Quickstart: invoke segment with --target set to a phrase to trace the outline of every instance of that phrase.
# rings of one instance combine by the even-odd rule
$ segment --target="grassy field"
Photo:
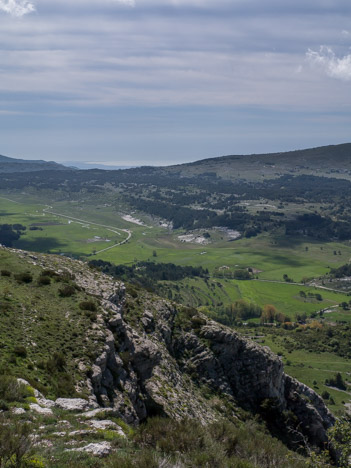
[[[2,223],[20,223],[27,226],[27,231],[14,246],[22,249],[45,252],[72,254],[86,259],[99,258],[117,264],[127,264],[147,260],[185,265],[201,266],[208,269],[211,275],[217,276],[207,283],[203,280],[185,280],[179,284],[180,289],[178,297],[190,305],[225,305],[243,297],[262,306],[268,302],[292,318],[298,313],[311,313],[347,300],[345,295],[325,290],[321,292],[323,300],[304,300],[299,295],[300,291],[316,293],[313,288],[281,282],[285,273],[296,282],[308,277],[317,277],[328,272],[330,267],[336,267],[348,261],[351,254],[350,243],[329,243],[307,242],[283,236],[263,234],[257,237],[229,242],[218,232],[211,232],[212,244],[200,245],[179,242],[178,236],[183,232],[169,232],[147,217],[141,217],[144,226],[122,220],[125,208],[114,198],[106,199],[66,200],[55,202],[50,201],[51,206],[35,203],[35,197],[28,196],[25,203],[23,197],[16,195],[11,201],[7,198],[0,198],[0,210]],[[258,281],[239,281],[219,277],[222,266],[228,267],[229,271],[223,271],[223,276],[240,268],[253,268]],[[332,320],[350,320],[350,314],[337,310],[327,317]],[[125,240],[128,234],[121,229],[128,229],[132,237],[124,244],[109,248]],[[29,230],[34,226],[43,230]],[[138,214],[131,213],[132,217],[139,218]],[[278,281],[277,283],[260,281],[261,280]],[[48,210],[57,214],[49,214]]]
[[[310,278],[320,276],[328,272],[330,267],[337,267],[347,262],[351,257],[351,243],[317,242],[278,235],[262,234],[256,237],[229,242],[217,235],[211,235],[216,240],[207,246],[180,242],[178,236],[184,232],[169,232],[147,218],[134,213],[128,213],[137,218],[141,218],[145,223],[144,227],[122,219],[121,213],[125,213],[125,207],[118,202],[118,198],[105,199],[67,200],[55,202],[48,201],[52,207],[50,211],[67,216],[80,219],[83,223],[73,222],[69,224],[67,218],[42,213],[46,206],[35,202],[35,196],[11,196],[16,203],[0,198],[0,212],[3,223],[21,223],[27,226],[37,222],[57,223],[52,226],[46,226],[44,231],[28,231],[25,238],[21,239],[16,246],[26,248],[67,252],[82,256],[91,254],[102,249],[106,246],[104,242],[89,244],[87,239],[98,237],[110,239],[113,234],[97,224],[119,229],[127,229],[133,232],[129,242],[94,256],[115,263],[126,264],[149,259],[161,262],[170,262],[181,265],[203,266],[212,272],[225,265],[232,269],[251,267],[258,271],[257,276],[261,279],[280,281],[285,273],[298,283],[304,278]],[[120,232],[121,236],[115,235],[112,240],[124,240],[126,233]],[[152,257],[155,250],[158,257]]]
[[[256,303],[262,307],[267,304],[272,304],[278,309],[294,321],[297,314],[306,313],[308,317],[313,313],[332,306],[331,312],[324,314],[325,320],[334,322],[339,321],[351,322],[351,311],[333,307],[350,298],[344,294],[326,290],[320,290],[313,287],[303,286],[287,283],[272,283],[255,280],[242,281],[236,280],[211,278],[207,280],[200,278],[188,278],[175,283],[163,282],[163,293],[167,298],[167,291],[171,290],[172,294],[168,296],[178,302],[193,306],[208,306],[216,309],[224,307],[240,299]],[[314,297],[308,297],[309,293],[313,294],[320,293],[323,300],[318,300]],[[300,297],[300,290],[306,294],[306,298]]]
[[[26,250],[31,250],[40,252],[44,252],[72,254],[76,256],[86,256],[120,242],[126,239],[127,235],[125,232],[110,228],[107,228],[54,215],[44,211],[48,208],[44,205],[18,203],[4,198],[0,198],[0,203],[1,223],[13,224],[17,223],[25,225],[27,229],[23,236],[15,243],[15,247]]]
[[[337,372],[340,372],[346,381],[350,381],[351,369],[351,364],[349,360],[333,354],[327,353],[315,353],[304,350],[295,350],[288,353],[284,346],[284,338],[273,336],[267,333],[263,340],[258,340],[263,344],[270,347],[276,353],[280,354],[285,364],[285,372],[314,389],[319,395],[324,391],[328,391],[336,404],[330,404],[327,399],[326,402],[333,413],[337,412],[342,412],[344,408],[343,402],[349,402],[351,395],[351,391],[344,391],[335,389],[325,385],[325,380],[334,377]]]

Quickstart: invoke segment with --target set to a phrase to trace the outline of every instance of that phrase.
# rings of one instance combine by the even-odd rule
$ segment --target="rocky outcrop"
[[[233,418],[240,414],[239,408],[265,415],[269,410],[271,417],[281,421],[280,429],[286,432],[287,426],[282,423],[285,416],[294,421],[295,426],[316,445],[321,445],[327,440],[326,431],[334,423],[334,418],[324,404],[323,400],[311,389],[285,374],[281,359],[268,349],[246,339],[234,331],[219,324],[192,310],[155,297],[143,291],[128,294],[123,284],[105,275],[87,268],[83,263],[60,258],[57,265],[74,275],[77,285],[100,301],[99,316],[87,333],[87,339],[96,340],[98,356],[87,371],[88,379],[79,383],[79,389],[88,389],[91,394],[89,402],[80,410],[105,408],[130,424],[137,424],[152,415],[166,415],[174,419],[195,418],[205,424],[220,417]],[[37,256],[32,261],[42,266],[53,268],[53,257]],[[87,413],[94,417],[94,410]],[[88,365],[82,362],[84,368]]]
[[[327,441],[326,430],[334,423],[334,418],[318,395],[311,389],[285,374],[281,359],[268,349],[241,337],[238,333],[218,324],[195,312],[149,296],[144,298],[142,309],[135,326],[130,326],[134,315],[124,297],[118,305],[114,304],[115,312],[107,324],[105,349],[95,364],[91,382],[99,404],[112,407],[130,423],[136,423],[153,414],[164,414],[177,419],[185,417],[198,419],[205,423],[219,417],[218,406],[212,405],[211,399],[205,399],[203,389],[207,389],[225,402],[223,414],[235,417],[235,407],[239,406],[253,412],[260,412],[263,401],[270,400],[279,414],[290,412],[297,421],[299,429],[314,443],[320,445]]]

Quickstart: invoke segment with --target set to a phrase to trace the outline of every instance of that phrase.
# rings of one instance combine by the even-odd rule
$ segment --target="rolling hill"
[[[351,179],[351,143],[333,145],[293,151],[276,153],[241,155],[231,155],[206,159],[186,164],[170,166],[163,169],[166,173],[178,174],[185,177],[208,174],[212,174],[225,179],[231,179],[260,180],[267,178],[275,178],[286,174],[299,175],[303,174],[310,175],[324,176],[338,178]]]
[[[63,170],[68,171],[73,169],[69,168],[55,162],[49,162],[42,160],[28,160],[12,158],[6,156],[0,155],[0,173],[28,172],[32,172],[46,170]]]

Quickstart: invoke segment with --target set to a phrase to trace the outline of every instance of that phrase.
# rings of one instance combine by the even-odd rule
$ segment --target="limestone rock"
[[[88,409],[89,407],[89,402],[83,399],[79,398],[75,398],[71,399],[67,398],[58,398],[55,402],[55,406],[61,409],[69,411],[83,411]]]
[[[122,437],[126,437],[123,431],[120,426],[117,425],[117,424],[110,420],[91,420],[90,422],[89,420],[89,425],[95,429],[105,430],[110,429],[115,431]]]
[[[26,413],[26,411],[22,408],[12,408],[12,413],[16,415],[21,415]]]
[[[39,404],[32,403],[28,406],[30,406],[30,410],[31,410],[39,414],[46,416],[51,416],[53,415],[53,411],[49,408],[45,408],[38,405]]]
[[[83,413],[79,416],[86,418],[86,419],[90,419],[106,413],[113,413],[116,411],[112,408],[99,408],[86,412]]]
[[[107,456],[111,453],[112,449],[111,444],[107,442],[101,442],[97,443],[91,443],[86,446],[75,448],[69,449],[69,451],[84,452],[88,453],[94,456],[101,457],[105,457]]]

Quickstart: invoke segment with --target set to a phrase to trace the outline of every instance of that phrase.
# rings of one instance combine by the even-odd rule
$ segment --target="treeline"
[[[294,220],[288,221],[286,224],[286,235],[293,235],[300,234],[317,239],[331,239],[333,238],[341,240],[346,240],[351,238],[351,222],[349,221],[343,222],[335,221],[328,217],[323,217],[317,214],[304,214],[299,216]]]
[[[269,323],[279,323],[290,322],[290,318],[277,310],[272,304],[266,304],[263,308],[256,304],[242,299],[240,299],[229,305],[217,311],[216,311],[214,318],[225,325],[232,326],[249,319],[258,318],[262,324]]]
[[[22,234],[23,234],[26,229],[26,227],[20,224],[1,224],[0,227],[0,244],[1,244],[7,247],[12,247],[14,241],[18,240]]]
[[[335,269],[331,269],[330,274],[332,277],[337,278],[341,278],[349,276],[351,276],[351,264],[345,264],[340,267]]]
[[[27,173],[12,173],[3,175],[0,182],[0,189],[23,189],[27,187],[35,187],[39,189],[60,190],[70,192],[77,192],[81,190],[92,191],[103,191],[106,183],[116,187],[130,189],[134,187],[144,187],[150,192],[155,191],[155,199],[159,198],[159,189],[174,190],[174,195],[167,194],[175,204],[190,204],[193,197],[200,203],[206,203],[209,194],[223,194],[227,195],[221,200],[216,200],[216,208],[221,209],[228,204],[227,196],[236,195],[231,201],[236,203],[241,200],[248,199],[260,199],[279,200],[283,202],[295,202],[299,203],[304,200],[320,203],[325,202],[329,203],[333,200],[341,200],[348,201],[351,197],[351,182],[341,179],[304,175],[297,176],[287,175],[262,182],[247,182],[242,180],[230,181],[202,174],[186,177],[181,177],[176,173],[172,174],[161,168],[142,167],[133,169],[109,171],[94,169],[90,170],[64,171],[55,170],[32,172],[30,179]],[[179,194],[182,187],[183,196]],[[208,200],[211,205],[214,200]],[[183,194],[190,191],[190,195]]]
[[[256,304],[245,300],[241,299],[219,310],[216,314],[216,320],[225,325],[232,326],[241,321],[246,320],[253,318],[259,318],[262,313],[262,308]]]
[[[246,212],[240,209],[230,212],[226,212],[222,214],[217,214],[214,210],[204,209],[199,210],[156,200],[132,197],[128,196],[127,201],[136,209],[143,212],[166,219],[172,222],[175,229],[181,228],[189,230],[197,228],[210,228],[216,226],[222,226],[241,231],[245,231],[253,222],[253,216]]]
[[[97,268],[101,271],[114,277],[130,283],[134,283],[157,292],[157,281],[178,281],[186,278],[203,277],[207,277],[209,273],[208,270],[201,267],[185,266],[181,266],[170,263],[139,262],[131,266],[125,265],[115,265],[111,262],[100,260],[93,260],[89,262],[89,267]]]

